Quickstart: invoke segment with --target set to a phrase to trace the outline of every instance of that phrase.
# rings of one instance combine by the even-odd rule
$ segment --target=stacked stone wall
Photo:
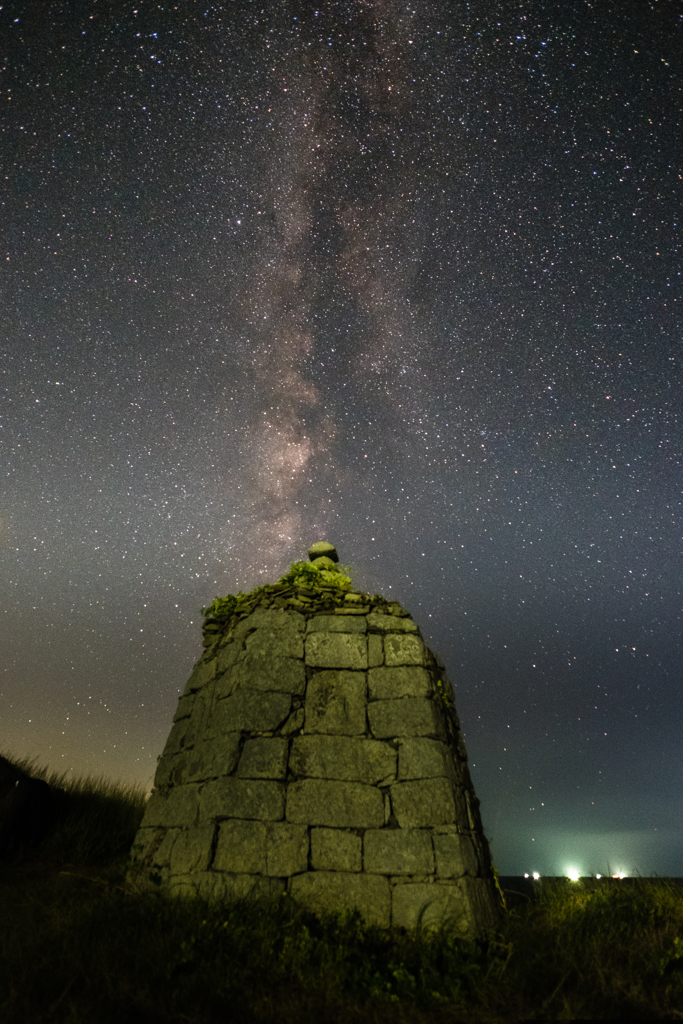
[[[356,592],[272,586],[227,621],[205,623],[204,652],[180,697],[172,728],[155,776],[155,786],[133,849],[135,870],[171,892],[222,898],[287,894],[315,911],[359,909],[367,922],[386,927],[415,927],[421,914],[424,925],[434,926],[447,918],[462,936],[475,936],[494,924],[498,905],[488,850],[469,773],[451,684],[408,613],[396,603]]]

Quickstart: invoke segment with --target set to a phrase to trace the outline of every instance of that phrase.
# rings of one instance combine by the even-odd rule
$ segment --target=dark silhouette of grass
[[[115,1024],[248,1021],[403,1022],[500,1022],[540,1019],[680,1019],[683,1015],[683,887],[674,880],[641,879],[636,884],[540,882],[538,899],[508,912],[498,934],[478,943],[454,939],[445,927],[438,933],[389,933],[363,925],[359,915],[317,917],[287,899],[211,904],[200,899],[174,900],[126,880],[127,856],[144,809],[145,798],[141,790],[100,781],[70,781],[15,759],[14,763],[60,788],[61,818],[55,831],[28,859],[0,866],[0,1020],[5,1024]]]

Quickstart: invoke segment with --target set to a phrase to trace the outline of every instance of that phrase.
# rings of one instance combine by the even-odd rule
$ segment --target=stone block
[[[224,672],[239,662],[244,656],[244,648],[241,641],[228,640],[228,642],[221,645],[218,650],[215,663],[216,671],[216,678]]]
[[[444,732],[442,720],[434,703],[426,698],[404,698],[396,700],[384,700],[370,703],[367,708],[368,719],[373,736],[379,738],[410,736],[442,736]]]
[[[385,664],[389,666],[411,665],[422,666],[426,663],[426,656],[423,642],[416,636],[392,634],[387,634],[384,638]],[[397,623],[408,620],[397,619]]]
[[[391,788],[391,800],[394,813],[401,828],[418,828],[450,824],[457,824],[467,828],[466,809],[464,820],[458,818],[454,785],[446,778],[435,778],[424,780],[396,783]]]
[[[279,659],[283,657],[303,659],[304,651],[303,636],[300,632],[277,631],[271,631],[260,629],[247,637],[245,644],[247,655],[251,655],[257,659],[267,660],[275,658]]]
[[[350,616],[338,617],[326,615],[318,615],[308,621],[307,632],[309,634],[319,632],[348,633],[364,634],[367,630],[365,618],[361,616],[355,618]]]
[[[251,820],[229,820],[220,823],[217,846],[213,864],[214,870],[233,873],[266,874],[266,828],[264,822]]]
[[[230,874],[210,871],[171,877],[166,888],[170,895],[185,898],[199,898],[219,902],[244,899],[272,898],[281,896],[285,890],[285,883],[284,879],[252,874]]]
[[[206,738],[207,726],[212,716],[212,712],[215,701],[215,686],[208,686],[196,694],[187,731],[184,738],[184,748],[194,747]]]
[[[174,781],[184,783],[201,781],[230,774],[238,763],[240,732],[223,733],[220,739],[206,740],[196,745],[192,750],[182,755],[184,764],[178,771]]]
[[[372,785],[395,775],[397,752],[388,744],[375,740],[357,737],[330,735],[307,735],[296,737],[292,742],[289,764],[290,770],[297,776],[353,781]]]
[[[381,876],[339,872],[316,871],[298,875],[291,879],[289,892],[292,897],[308,909],[316,913],[351,911],[358,910],[367,925],[376,925],[382,928],[390,928],[390,905],[391,901],[389,880]]]
[[[306,664],[313,667],[345,669],[367,669],[367,642],[365,636],[351,633],[314,632],[306,636]],[[348,621],[342,618],[338,621]]]
[[[415,634],[419,631],[417,625],[409,618],[399,618],[393,615],[389,615],[378,612],[372,612],[367,617],[367,623],[370,630],[378,631],[382,633],[388,633]]]
[[[210,735],[206,738],[219,738],[227,732],[241,731],[252,732],[263,732],[274,731],[285,721],[289,714],[291,706],[291,698],[289,694],[269,692],[263,693],[246,690],[240,690],[231,696],[217,702],[210,724]]]
[[[177,828],[141,828],[138,832],[131,851],[131,859],[141,869],[147,870],[164,869],[168,868],[174,843],[181,830]]]
[[[173,874],[182,874],[191,872],[208,870],[211,860],[213,839],[215,827],[212,823],[198,827],[181,831],[176,837],[170,856],[170,869]]]
[[[297,611],[282,609],[257,609],[237,624],[233,631],[234,639],[242,640],[255,629],[291,634],[302,633],[305,628],[306,618]]]
[[[185,754],[182,753],[178,754],[166,754],[162,755],[158,762],[154,778],[154,788],[157,789],[163,788],[174,783],[177,769],[184,764]]]
[[[306,696],[306,733],[319,733],[355,735],[366,733],[366,677],[364,672],[324,671],[316,674],[309,680]],[[314,634],[314,636],[324,636],[324,634]]]
[[[164,755],[158,764],[155,779],[155,787],[160,788],[170,785],[179,785],[192,782],[196,782],[229,774],[234,770],[239,758],[239,733],[228,733],[220,740],[206,740],[191,749],[175,755]]]
[[[374,668],[382,665],[384,661],[384,650],[382,637],[376,634],[370,634],[367,639],[368,643],[368,664],[369,668]]]
[[[426,697],[431,694],[432,688],[430,677],[425,668],[415,666],[388,667],[370,669],[368,673],[368,695],[370,700],[387,699],[397,699],[405,697]]]
[[[177,709],[174,715],[173,720],[174,723],[182,719],[189,718],[192,712],[196,695],[193,691],[193,693],[180,697],[178,703]]]
[[[202,689],[208,683],[214,680],[216,672],[216,661],[206,661],[202,658],[194,667],[186,686],[183,695],[184,696]]]
[[[362,843],[360,837],[351,832],[340,829],[328,828],[312,828],[310,837],[311,849],[311,863],[314,870],[360,872],[362,868]]]
[[[284,779],[286,775],[288,740],[281,738],[255,738],[246,740],[238,765],[237,776],[244,778],[261,779]]]
[[[276,692],[303,695],[305,687],[305,668],[302,660],[276,656],[264,657],[249,652],[244,659],[228,670],[217,683],[217,696],[222,699],[242,689],[265,692]]]
[[[220,825],[213,870],[235,873],[263,874],[275,877],[289,876],[308,870],[308,831],[305,825],[298,825],[257,821],[229,820]]]
[[[196,824],[199,805],[199,785],[183,785],[164,792],[154,791],[150,797],[140,827],[192,827]]]
[[[363,865],[366,872],[390,875],[399,875],[432,874],[434,870],[434,857],[430,833],[426,831],[398,829],[367,830],[364,835],[363,844]]]
[[[289,876],[307,871],[308,867],[309,843],[308,828],[304,825],[279,823],[267,825],[266,861],[268,866],[266,872],[269,876],[278,877]]]
[[[305,713],[303,708],[298,708],[292,712],[280,731],[282,736],[290,736],[302,729],[305,719]]]
[[[384,803],[381,791],[374,787],[352,782],[307,779],[288,784],[286,821],[294,823],[342,828],[378,828],[384,824]]]
[[[408,737],[399,742],[399,764],[398,777],[399,781],[415,779],[441,777],[449,778],[454,782],[459,781],[459,773],[455,764],[453,751],[446,743],[424,737]]]
[[[495,926],[496,922],[495,904],[491,896],[490,890],[484,879],[463,878],[455,882],[433,883],[411,883],[395,886],[392,890],[392,926],[413,930],[420,921],[422,928],[431,931],[443,927],[457,938],[471,939],[480,938],[486,930]]]
[[[201,820],[231,817],[264,820],[281,820],[284,815],[284,784],[274,781],[252,780],[229,777],[209,782],[204,787],[201,798],[200,809]]]
[[[455,831],[441,832],[435,829],[433,836],[437,875],[441,878],[458,878],[465,875],[476,876],[479,869],[477,854],[472,840],[469,835],[459,833]]]
[[[394,886],[392,890],[392,927],[413,931],[419,926],[424,930],[433,931],[445,926],[450,927],[458,938],[471,938],[469,908],[459,889],[439,884],[411,882]]]
[[[180,753],[184,748],[190,722],[190,717],[182,719],[174,724],[171,729],[163,751],[162,757],[165,757]]]

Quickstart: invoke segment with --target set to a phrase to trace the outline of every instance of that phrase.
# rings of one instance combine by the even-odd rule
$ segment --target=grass
[[[210,905],[201,900],[170,900],[158,892],[139,891],[126,881],[127,854],[145,806],[141,790],[100,781],[69,781],[14,761],[62,790],[63,820],[53,835],[26,861],[0,866],[0,1020],[9,1024],[93,1024],[252,1021],[306,1022],[323,1018],[327,1022],[502,1022],[522,1020],[616,1019],[679,1019],[683,1017],[683,887],[674,880],[644,879],[632,884],[541,882],[538,900],[508,912],[498,934],[481,943],[466,943],[447,934],[397,934],[364,927],[357,915],[317,918],[286,898],[271,902]]]

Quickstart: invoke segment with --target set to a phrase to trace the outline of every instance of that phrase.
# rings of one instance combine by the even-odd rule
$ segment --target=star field
[[[138,4],[74,1],[51,6],[6,5],[0,12],[5,58],[0,183],[2,260],[0,561],[3,584],[0,679],[2,749],[68,771],[151,783],[179,694],[201,650],[200,608],[218,596],[277,579],[315,540],[331,539],[359,588],[400,599],[449,669],[494,861],[501,873],[625,870],[681,875],[681,257],[681,12],[671,0],[635,3],[331,2]]]

